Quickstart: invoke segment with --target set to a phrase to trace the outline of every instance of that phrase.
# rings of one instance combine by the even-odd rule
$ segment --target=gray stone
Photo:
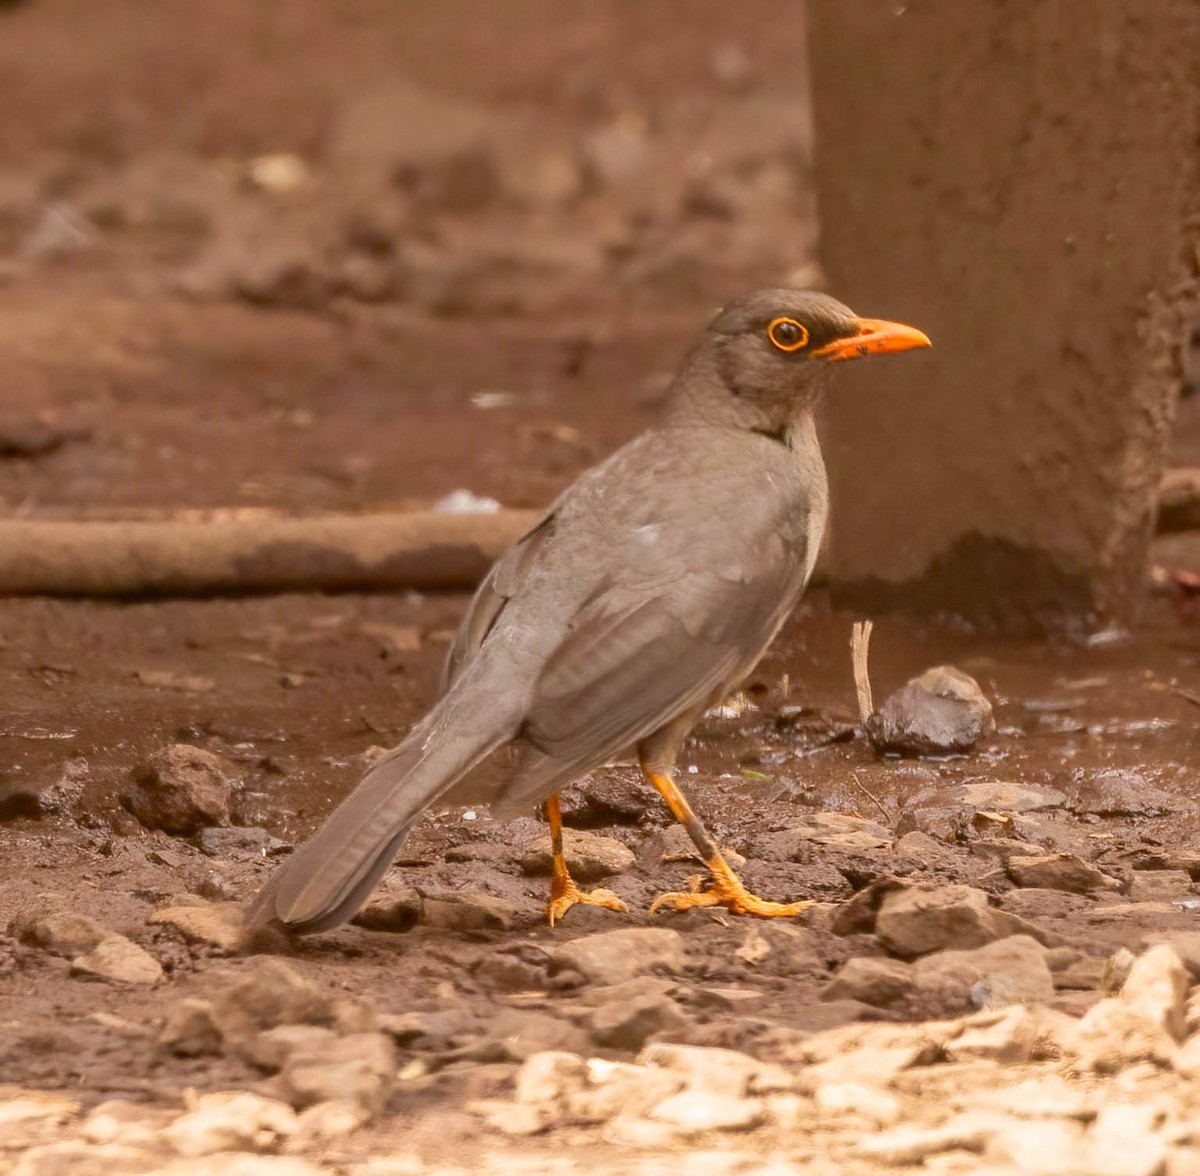
[[[422,919],[426,925],[452,931],[499,930],[510,930],[515,920],[518,910],[511,904],[490,894],[464,893],[433,896],[428,894],[424,896]]]
[[[564,829],[564,852],[570,873],[578,882],[590,882],[625,872],[634,864],[635,854],[618,840],[583,830]],[[546,875],[551,872],[552,862],[550,838],[548,834],[528,844],[523,851],[520,863],[524,872],[531,875]]]
[[[912,966],[904,962],[884,957],[865,956],[850,958],[822,991],[821,999],[826,1001],[853,1000],[879,1008],[888,1008],[902,1003],[911,995],[914,985]]]
[[[1048,1001],[1054,997],[1054,979],[1046,962],[1044,948],[1030,937],[1017,934],[971,950],[948,950],[924,956],[913,965],[919,1014],[929,1017],[953,1015],[985,1007],[992,1008],[1012,1003]]]
[[[280,1074],[280,1085],[288,1102],[298,1108],[334,1099],[351,1101],[375,1115],[382,1110],[395,1082],[397,1067],[396,1049],[390,1037],[385,1033],[353,1034],[309,1047],[298,1046],[289,1053]]]
[[[967,751],[981,738],[995,729],[991,704],[973,678],[951,666],[932,667],[890,696],[866,722],[865,731],[877,751],[916,755],[943,755]]]
[[[660,971],[677,974],[684,965],[684,940],[678,932],[664,928],[622,928],[581,937],[550,949],[551,958],[560,967],[570,968],[594,983],[615,984],[649,972]]]
[[[1097,868],[1073,854],[1044,854],[1008,857],[1006,870],[1015,883],[1021,887],[1053,889],[1083,894],[1098,890],[1115,890],[1120,888],[1119,881],[1105,874]]]
[[[122,802],[143,825],[177,835],[190,835],[207,826],[229,825],[231,800],[237,785],[237,773],[232,764],[211,752],[185,744],[176,744],[165,747],[134,772],[134,787],[122,796]]]
[[[618,1002],[614,1001],[603,1004],[592,1013],[589,1026],[593,1038],[598,1045],[609,1048],[630,1051],[639,1051],[648,1039],[660,1034],[678,1034],[688,1026],[689,1022],[676,1000],[664,994],[648,994]]]
[[[909,888],[890,890],[882,897],[875,920],[875,932],[888,949],[903,957],[913,957],[948,948],[961,949],[975,947],[1015,934],[1026,934],[1035,930],[1018,917],[991,907],[984,891],[961,885],[948,885],[937,889]]]
[[[226,1047],[241,1051],[249,1050],[260,1031],[284,1024],[327,1025],[332,1018],[331,1000],[284,961],[261,957],[219,986],[212,997],[213,1017]]]

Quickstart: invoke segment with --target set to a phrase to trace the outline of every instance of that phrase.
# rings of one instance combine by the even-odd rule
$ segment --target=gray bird
[[[297,933],[332,929],[360,909],[418,817],[433,804],[489,803],[500,818],[545,802],[552,838],[551,925],[576,903],[626,909],[614,893],[581,891],[570,877],[563,854],[558,791],[572,780],[634,749],[645,776],[686,828],[712,875],[708,889],[662,895],[650,909],[716,906],[759,917],[792,916],[812,904],[768,902],[745,890],[670,775],[680,746],[697,720],[748,676],[798,602],[813,569],[827,519],[827,483],[813,413],[834,362],[931,345],[924,333],[898,323],[859,318],[836,300],[818,293],[773,288],[746,296],[719,313],[684,360],[662,421],[579,478],[495,565],[477,591],[449,652],[440,699],[400,745],[380,759],[316,834],[286,861],[250,905],[250,926],[278,923]]]

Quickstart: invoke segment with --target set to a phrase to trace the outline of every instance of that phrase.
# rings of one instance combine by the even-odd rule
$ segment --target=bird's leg
[[[656,898],[650,909],[652,914],[665,906],[681,911],[697,907],[724,907],[737,914],[767,918],[795,916],[814,905],[812,901],[781,903],[764,900],[749,892],[724,857],[667,770],[660,768],[643,758],[641,764],[643,774],[662,796],[676,819],[684,826],[711,874],[711,883],[707,889],[699,889],[699,879],[694,880],[692,891],[665,893]]]
[[[550,827],[552,851],[552,875],[550,900],[546,909],[546,917],[551,928],[573,906],[579,904],[592,905],[623,912],[628,908],[615,893],[605,889],[598,889],[588,892],[582,891],[571,877],[566,862],[564,853],[561,811],[559,797],[555,794],[548,798],[545,804],[546,816]]]

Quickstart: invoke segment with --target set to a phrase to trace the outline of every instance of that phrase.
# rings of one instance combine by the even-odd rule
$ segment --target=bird
[[[575,480],[491,569],[473,597],[450,648],[437,701],[397,747],[381,756],[318,831],[280,866],[246,909],[249,928],[275,926],[297,934],[332,929],[353,917],[366,901],[420,815],[434,805],[489,804],[499,820],[543,805],[551,833],[552,869],[547,918],[553,927],[576,904],[626,910],[611,890],[583,891],[569,873],[563,850],[560,790],[573,780],[629,753],[689,835],[709,873],[708,885],[658,896],[650,911],[719,907],[747,917],[793,917],[813,903],[763,900],[745,887],[675,781],[673,770],[682,742],[703,713],[735,690],[757,664],[799,601],[813,571],[828,517],[828,487],[814,414],[831,373],[844,361],[932,346],[925,333],[900,323],[860,317],[824,292],[766,288],[739,298],[718,312],[686,355],[670,387],[660,421]]]

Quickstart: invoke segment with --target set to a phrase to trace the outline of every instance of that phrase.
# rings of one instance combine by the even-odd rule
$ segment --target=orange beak
[[[855,359],[874,354],[892,354],[918,348],[927,348],[932,346],[930,339],[921,331],[903,324],[882,320],[860,318],[856,320],[857,333],[841,338],[813,352],[812,355],[833,362]]]

